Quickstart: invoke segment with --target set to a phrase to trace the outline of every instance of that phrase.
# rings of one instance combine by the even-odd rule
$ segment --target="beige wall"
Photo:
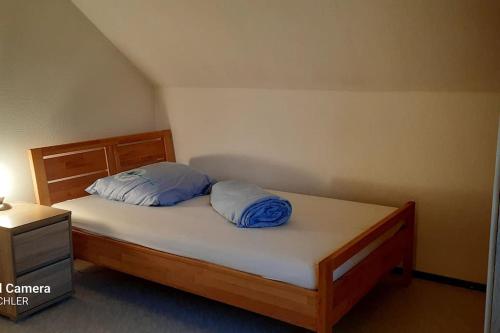
[[[491,0],[244,0],[72,0],[106,36],[156,82],[164,87],[181,86],[216,88],[254,88],[394,91],[430,90],[435,91],[500,91],[500,18],[500,1]]]
[[[55,144],[99,137],[149,130],[154,128],[153,88],[151,83],[90,23],[70,1],[60,0],[28,1],[22,0],[1,0],[0,5],[0,164],[9,170],[13,178],[14,187],[9,200],[34,200],[27,156],[25,150],[30,147]]]
[[[163,97],[173,131],[177,157],[180,162],[190,163],[218,178],[237,178],[255,182],[265,187],[389,205],[399,205],[408,200],[416,200],[418,207],[418,234],[417,269],[428,272],[485,283],[487,263],[489,219],[496,147],[497,120],[500,109],[500,94],[462,93],[389,92],[383,93],[286,90],[168,88],[163,90]],[[159,114],[157,126],[161,128],[165,114]]]

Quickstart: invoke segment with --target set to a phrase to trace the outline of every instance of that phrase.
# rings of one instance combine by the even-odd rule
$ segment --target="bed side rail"
[[[317,332],[331,332],[331,327],[362,297],[389,271],[401,263],[403,264],[403,272],[402,281],[408,284],[411,279],[411,274],[413,267],[415,219],[415,202],[411,201],[392,213],[324,259],[319,263],[318,282],[318,303]],[[337,268],[393,227],[403,222],[401,229],[343,276],[336,281],[332,282],[333,273]]]

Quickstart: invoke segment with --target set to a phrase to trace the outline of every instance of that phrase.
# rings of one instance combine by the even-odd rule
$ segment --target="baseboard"
[[[443,276],[441,275],[414,270],[413,273],[413,277],[416,278],[436,282],[450,285],[477,291],[486,292],[486,285],[481,283],[474,282]],[[402,274],[402,268],[398,267],[399,268],[395,268],[394,272],[398,274]]]

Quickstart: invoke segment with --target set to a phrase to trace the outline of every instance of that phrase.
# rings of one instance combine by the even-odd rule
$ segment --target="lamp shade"
[[[12,186],[12,177],[10,172],[6,165],[2,163],[0,163],[0,197],[5,197],[11,194]]]

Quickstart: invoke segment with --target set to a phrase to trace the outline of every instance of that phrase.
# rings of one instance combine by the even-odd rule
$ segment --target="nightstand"
[[[73,267],[71,233],[71,212],[41,205],[25,203],[12,204],[12,209],[0,212],[0,314],[8,317],[13,320],[18,320],[70,296],[73,292]]]

